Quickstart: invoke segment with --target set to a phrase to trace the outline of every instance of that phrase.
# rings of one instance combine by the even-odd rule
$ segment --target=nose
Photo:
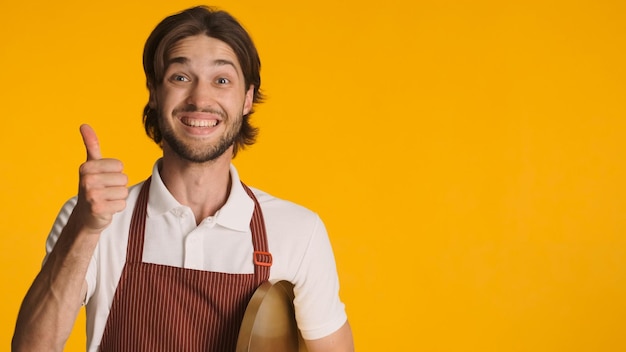
[[[201,80],[196,80],[192,86],[187,97],[186,102],[188,105],[192,105],[201,110],[207,108],[213,107],[215,103],[214,96],[213,88],[210,82],[205,81]]]

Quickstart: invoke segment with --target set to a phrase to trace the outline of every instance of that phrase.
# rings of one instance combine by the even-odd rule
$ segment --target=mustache
[[[183,106],[178,108],[175,108],[172,113],[173,115],[177,115],[178,113],[185,112],[197,112],[214,114],[219,116],[225,119],[227,116],[225,112],[223,110],[211,107],[199,107],[193,104],[187,104]]]

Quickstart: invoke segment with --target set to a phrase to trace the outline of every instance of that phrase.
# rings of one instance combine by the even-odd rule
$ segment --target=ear
[[[148,106],[152,109],[156,109],[157,105],[156,100],[156,92],[152,84],[148,84],[149,95],[149,99]]]
[[[254,85],[250,85],[250,86],[246,93],[243,110],[243,115],[245,115],[249,114],[252,108],[254,97]]]

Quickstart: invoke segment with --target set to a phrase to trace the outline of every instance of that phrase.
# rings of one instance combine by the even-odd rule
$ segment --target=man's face
[[[253,87],[245,87],[244,77],[236,55],[230,46],[220,40],[204,35],[198,35],[182,39],[173,47],[169,54],[163,81],[151,95],[150,105],[157,110],[159,115],[159,123],[163,137],[163,152],[173,151],[182,159],[198,163],[214,160],[228,151],[232,154],[232,146],[241,128],[242,116],[249,113],[253,99]]]

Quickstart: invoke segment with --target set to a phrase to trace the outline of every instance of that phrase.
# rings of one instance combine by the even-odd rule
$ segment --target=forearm
[[[35,279],[22,304],[18,317],[12,343],[12,351],[62,351],[65,343],[71,332],[86,291],[85,277],[90,260],[99,237],[98,235],[83,233],[70,220],[60,236],[58,241],[46,261],[40,272]]]

